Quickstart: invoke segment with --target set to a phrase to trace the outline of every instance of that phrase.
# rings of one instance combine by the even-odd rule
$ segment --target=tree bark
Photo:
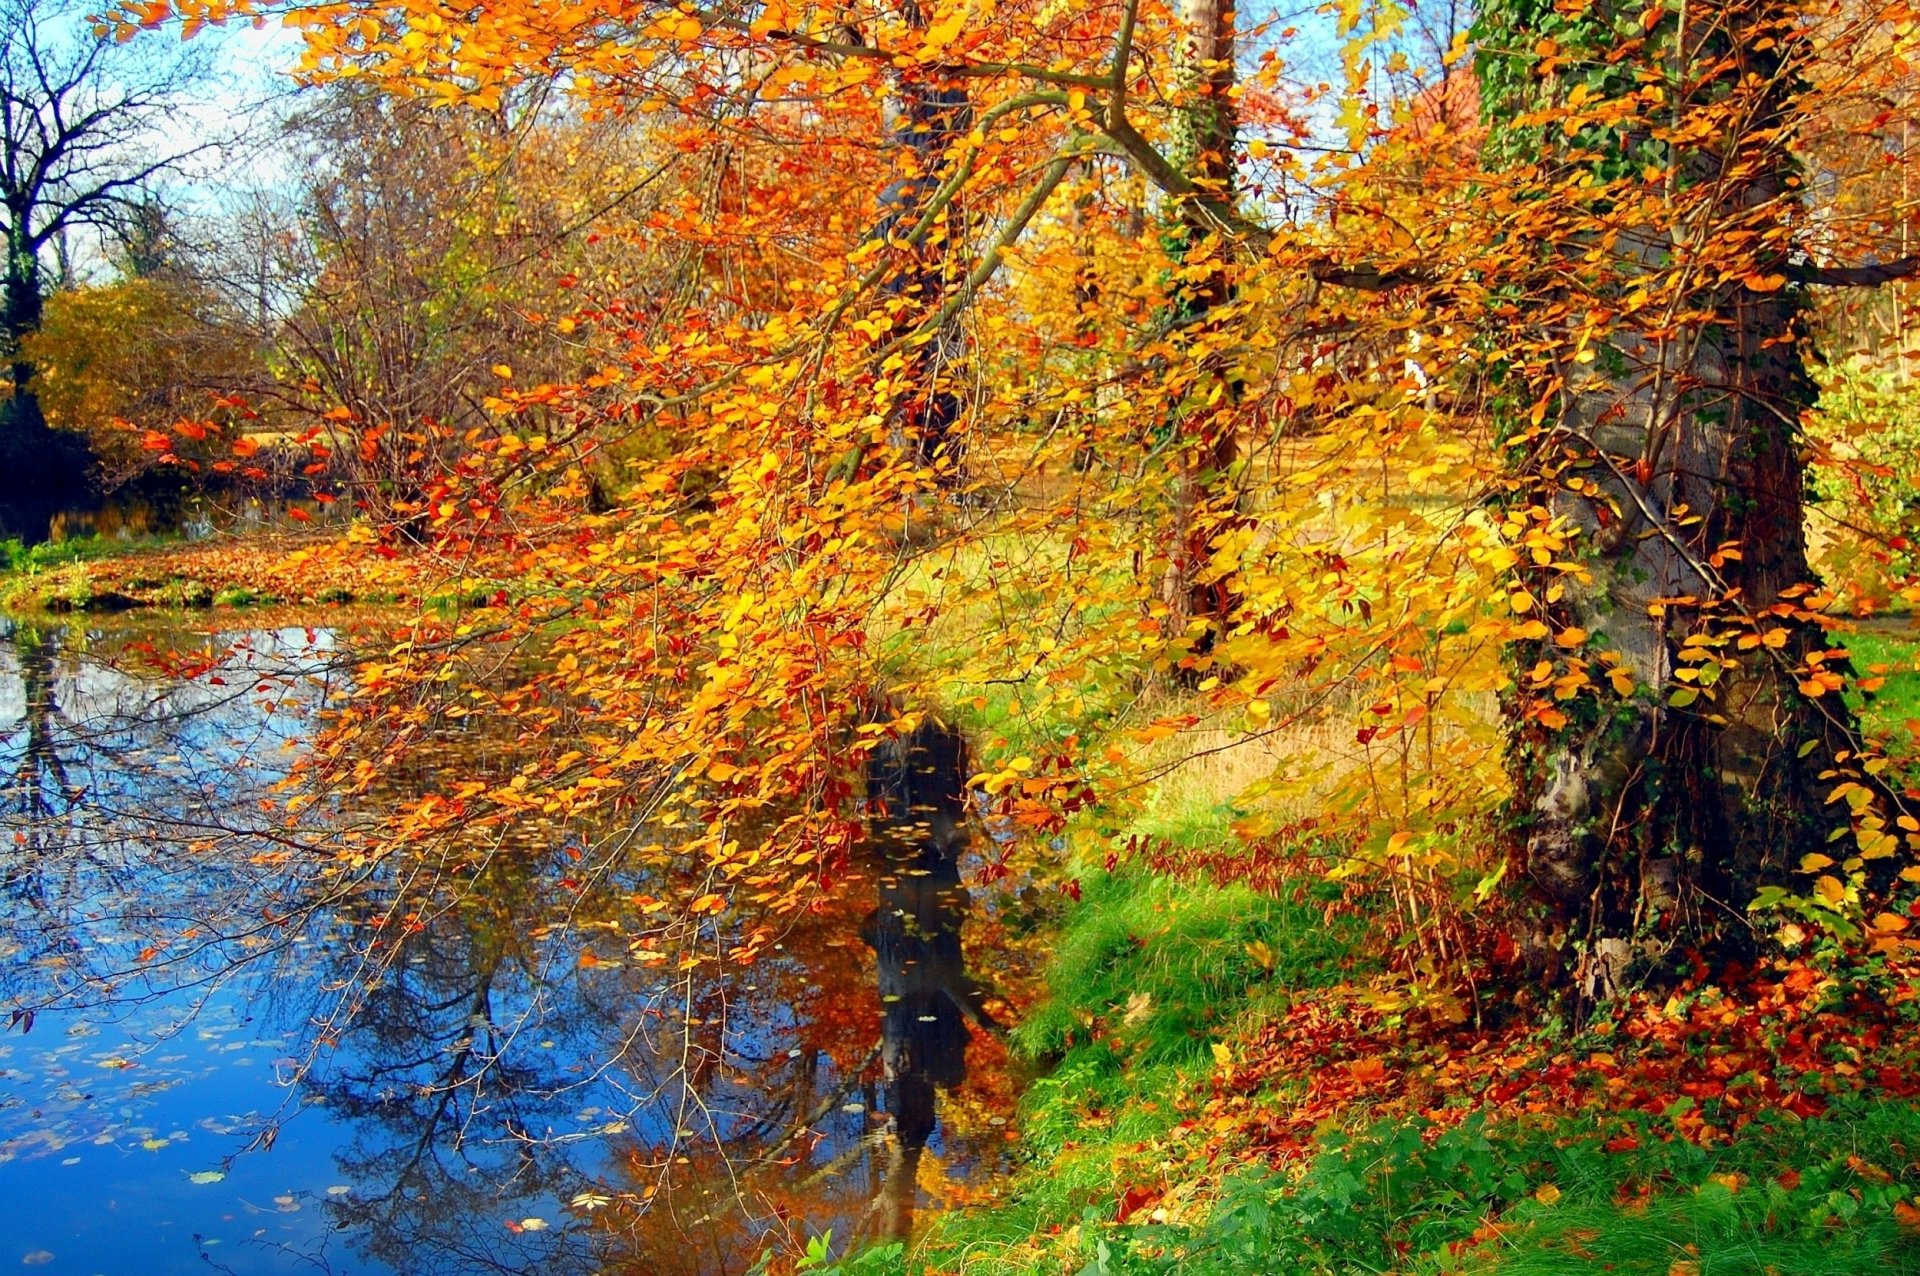
[[[38,539],[50,514],[83,491],[90,460],[86,446],[78,437],[57,432],[48,425],[32,383],[36,371],[26,349],[26,342],[39,328],[44,306],[44,293],[36,255],[19,234],[9,242],[4,278],[0,283],[0,357],[8,367],[11,385],[5,399],[0,401],[0,509],[6,524],[30,539]]]
[[[1526,564],[1519,582],[1557,637],[1585,630],[1584,646],[1546,638],[1520,645],[1511,710],[1515,835],[1509,866],[1533,904],[1521,940],[1538,978],[1584,1007],[1692,961],[1742,957],[1758,939],[1748,907],[1764,885],[1791,884],[1806,853],[1889,855],[1850,804],[1828,802],[1837,786],[1863,777],[1856,724],[1838,695],[1805,673],[1807,657],[1829,644],[1801,600],[1816,586],[1803,539],[1800,418],[1816,396],[1802,360],[1806,339],[1797,289],[1751,277],[1687,288],[1687,322],[1616,327],[1591,363],[1566,362],[1557,415],[1526,435],[1521,467],[1538,507],[1509,506],[1509,532],[1561,529],[1585,564],[1585,579]],[[1676,70],[1669,85],[1685,109],[1746,94],[1749,126],[1670,158],[1669,190],[1695,193],[1670,225],[1639,227],[1620,237],[1611,297],[1655,277],[1684,279],[1730,227],[1781,233],[1795,209],[1795,174],[1786,147],[1793,89],[1791,16],[1758,2],[1692,3],[1692,17],[1663,19]],[[1532,47],[1515,17],[1528,6],[1506,0],[1488,9],[1484,47]],[[1558,701],[1551,687],[1582,659],[1602,692]],[[1517,103],[1492,99],[1489,122],[1498,131]],[[1612,668],[1631,676],[1632,691],[1603,689]],[[1565,140],[1547,128],[1541,150]]]
[[[11,383],[10,393],[0,418],[0,428],[22,433],[45,429],[45,423],[31,383],[35,370],[26,350],[26,342],[40,327],[44,309],[44,293],[37,254],[27,234],[25,214],[17,208],[9,214],[9,238],[3,288],[0,292],[0,356],[8,365]]]
[[[1216,314],[1233,301],[1232,254],[1200,197],[1231,207],[1235,194],[1238,121],[1234,104],[1236,16],[1230,0],[1181,0],[1180,93],[1169,160],[1192,183],[1197,196],[1178,200],[1167,242],[1179,270],[1171,318],[1178,342],[1205,345],[1217,325]],[[1190,635],[1189,657],[1204,660],[1216,642],[1234,602],[1229,584],[1208,571],[1214,538],[1234,520],[1238,504],[1228,479],[1238,455],[1235,409],[1241,388],[1218,352],[1203,356],[1195,386],[1172,407],[1176,466],[1171,493],[1172,523],[1160,591],[1169,635]]]
[[[882,281],[882,291],[912,301],[895,327],[904,335],[922,318],[937,311],[964,275],[957,267],[952,246],[959,237],[960,216],[951,203],[917,241],[907,242],[941,184],[943,160],[952,145],[972,128],[971,96],[958,82],[942,83],[937,68],[900,77],[889,103],[889,138],[895,145],[902,173],[880,195],[881,215],[874,235],[904,256],[901,264]],[[965,443],[959,431],[963,402],[955,387],[966,361],[966,338],[957,315],[942,325],[932,339],[910,350],[906,377],[914,388],[897,409],[891,428],[895,445],[934,472],[942,486],[957,486],[961,479]],[[903,13],[910,26],[923,29],[927,19],[916,0],[904,0]]]

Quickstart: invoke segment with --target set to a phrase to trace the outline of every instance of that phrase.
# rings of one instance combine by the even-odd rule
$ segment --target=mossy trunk
[[[1794,870],[1855,825],[1836,862],[1868,846],[1851,805],[1828,801],[1839,785],[1862,780],[1854,716],[1807,662],[1828,643],[1804,604],[1815,585],[1803,535],[1801,417],[1815,397],[1804,363],[1803,299],[1760,266],[1720,282],[1700,262],[1735,234],[1784,245],[1797,182],[1790,156],[1792,16],[1747,3],[1695,4],[1683,32],[1672,15],[1646,46],[1665,50],[1678,110],[1712,109],[1738,99],[1748,127],[1711,134],[1689,153],[1662,150],[1628,130],[1610,143],[1637,166],[1656,153],[1666,162],[1671,222],[1636,226],[1616,237],[1600,305],[1646,284],[1679,285],[1690,317],[1674,325],[1628,320],[1607,331],[1590,363],[1567,358],[1554,413],[1515,442],[1526,495],[1509,507],[1509,527],[1562,536],[1586,573],[1526,565],[1519,584],[1554,636],[1520,645],[1512,697],[1515,840],[1509,868],[1530,902],[1521,940],[1537,980],[1587,1006],[1630,982],[1752,952],[1764,923],[1748,908],[1763,887],[1780,884],[1813,897],[1832,888]],[[1555,87],[1504,53],[1490,78],[1490,125]],[[1485,11],[1482,47],[1532,48],[1542,6],[1508,0]],[[1517,143],[1530,160],[1573,149],[1572,130],[1549,127]],[[1570,262],[1600,238],[1583,230],[1546,249]],[[1556,695],[1580,664],[1599,694]],[[1564,23],[1554,34],[1577,56]],[[1608,152],[1584,135],[1585,155]]]
[[[1229,575],[1210,570],[1213,541],[1233,520],[1238,508],[1230,474],[1238,458],[1237,421],[1238,381],[1222,354],[1204,352],[1214,345],[1221,310],[1233,302],[1235,291],[1229,252],[1218,227],[1198,199],[1179,202],[1167,235],[1170,254],[1179,267],[1171,318],[1175,342],[1204,351],[1196,364],[1199,376],[1172,407],[1176,466],[1171,489],[1172,518],[1160,591],[1168,634],[1189,634],[1191,655],[1204,658],[1211,649],[1234,602]],[[1182,28],[1179,69],[1181,102],[1174,119],[1169,159],[1206,197],[1231,206],[1236,184],[1237,113],[1234,105],[1236,21],[1232,0],[1183,0],[1179,12]]]
[[[10,243],[4,280],[0,285],[0,359],[7,365],[9,380],[7,396],[0,400],[0,524],[37,540],[36,527],[46,521],[56,509],[84,492],[91,460],[85,443],[76,436],[53,430],[47,422],[32,383],[36,372],[26,348],[28,339],[40,328],[45,298],[37,262],[27,246]],[[16,225],[24,225],[16,211],[10,214]]]
[[[8,436],[0,445],[11,458],[24,440],[45,432],[47,426],[31,383],[36,372],[26,350],[26,342],[40,326],[45,303],[36,259],[27,246],[10,243],[4,281],[0,286],[0,357],[8,365],[9,395],[0,405],[0,429]],[[9,487],[22,476],[15,474],[3,480]],[[11,215],[17,224],[18,213]]]

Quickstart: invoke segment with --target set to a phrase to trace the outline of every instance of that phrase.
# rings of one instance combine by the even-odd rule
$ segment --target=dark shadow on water
[[[214,536],[296,530],[344,520],[351,512],[343,503],[322,503],[303,485],[282,485],[277,489],[188,485],[171,473],[142,476],[109,494],[20,492],[0,500],[0,539],[15,538],[27,546],[90,539],[122,543],[154,538],[196,540]]]

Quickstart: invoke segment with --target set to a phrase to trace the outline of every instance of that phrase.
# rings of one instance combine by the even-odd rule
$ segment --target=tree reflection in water
[[[874,855],[878,863],[878,905],[863,927],[863,936],[875,952],[882,1013],[882,1053],[892,1140],[882,1186],[875,1203],[882,1235],[904,1239],[911,1229],[919,1161],[936,1127],[936,1092],[964,1082],[970,1025],[997,1032],[998,1026],[986,1009],[984,989],[967,973],[960,931],[970,900],[960,881],[960,856],[967,846],[967,758],[964,740],[952,729],[928,719],[909,736],[882,747],[867,769]]]
[[[0,620],[0,877],[6,900],[0,935],[10,961],[0,968],[0,993],[12,1007],[32,1010],[113,999],[131,979],[145,990],[207,981],[239,960],[279,947],[258,925],[264,904],[279,916],[298,908],[308,885],[290,876],[298,855],[314,847],[276,827],[247,800],[285,774],[290,745],[324,709],[333,684],[327,635],[301,629],[241,633],[218,639],[180,635],[175,654],[199,670],[196,677],[161,676],[142,669],[144,644],[64,626]],[[172,943],[197,929],[194,943]]]
[[[780,947],[749,968],[662,981],[658,971],[577,959],[583,937],[548,936],[540,922],[566,913],[586,936],[647,878],[608,874],[603,891],[562,898],[551,893],[551,861],[567,862],[564,846],[502,859],[451,906],[397,938],[396,957],[343,1032],[337,1059],[306,1082],[333,1117],[355,1128],[335,1158],[354,1195],[327,1203],[361,1255],[401,1270],[726,1276],[748,1270],[763,1251],[816,1231],[903,1238],[912,1227],[921,1159],[935,1132],[937,1095],[967,1080],[966,1052],[975,1030],[998,1032],[982,987],[966,970],[960,932],[970,901],[959,881],[968,810],[966,748],[956,733],[931,722],[881,750],[867,771],[871,836],[862,869],[873,877],[873,907],[860,917],[860,892],[839,892],[790,926]],[[851,995],[860,982],[859,940],[874,953],[876,971],[866,996]],[[501,1225],[529,1214],[552,1228],[511,1234]],[[995,1132],[946,1151],[967,1164]],[[363,900],[356,932],[390,910]],[[338,949],[339,968],[323,984],[349,977],[353,948]],[[887,1113],[883,1130],[870,1125],[877,1098]],[[566,1209],[583,1198],[604,1206]]]
[[[953,1182],[1004,1154],[997,1070],[968,1079],[967,1050],[976,1033],[997,1030],[962,954],[967,755],[959,735],[932,722],[884,746],[868,767],[870,843],[837,886],[800,915],[767,918],[744,906],[704,919],[685,941],[724,956],[749,927],[782,928],[753,965],[638,961],[642,901],[680,889],[672,859],[635,850],[636,831],[521,819],[484,844],[436,848],[344,871],[328,834],[356,818],[352,806],[326,806],[296,835],[257,803],[346,680],[348,636],[297,630],[172,640],[165,669],[140,656],[140,637],[49,626],[0,632],[0,952],[0,1006],[42,1010],[33,1050],[65,1030],[54,1009],[150,1000],[177,1077],[230,1077],[218,1115],[159,1090],[163,1048],[136,1055],[112,1097],[131,1117],[62,1116],[63,1138],[149,1126],[214,1130],[226,1143],[198,1142],[190,1169],[222,1168],[236,1182],[256,1163],[324,1207],[276,1215],[279,1236],[315,1257],[344,1244],[354,1271],[728,1276],[812,1233],[904,1237],[913,1225],[917,1179]],[[389,768],[366,800],[403,804],[454,775],[506,775],[514,766],[513,743],[483,715],[442,727],[424,769]],[[228,1191],[157,1164],[122,1160],[113,1190],[142,1191],[168,1212]],[[244,1037],[277,1037],[279,1080],[228,1071]],[[0,1115],[42,1101],[0,1073]],[[240,1273],[258,1268],[231,1248],[219,1256]],[[173,942],[196,927],[213,941]]]

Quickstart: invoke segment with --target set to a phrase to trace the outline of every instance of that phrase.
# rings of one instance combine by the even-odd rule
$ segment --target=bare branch
[[[1822,267],[1810,262],[1790,264],[1784,272],[1789,280],[1813,286],[1832,287],[1876,287],[1920,274],[1920,255],[1912,255],[1884,264],[1848,267]]]
[[[1405,286],[1426,286],[1438,282],[1433,276],[1418,270],[1365,266],[1349,267],[1324,259],[1310,263],[1308,269],[1310,276],[1319,283],[1368,292],[1382,292]]]

